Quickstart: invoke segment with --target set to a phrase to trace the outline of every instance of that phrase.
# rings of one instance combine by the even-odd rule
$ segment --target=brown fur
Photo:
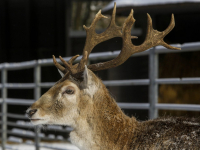
[[[124,114],[109,93],[105,86],[99,78],[90,71],[89,70],[90,84],[94,85],[98,89],[93,96],[92,96],[83,89],[80,83],[70,78],[70,76],[64,77],[36,102],[31,107],[31,109],[41,109],[41,116],[48,114],[53,116],[51,121],[46,124],[55,124],[53,119],[66,116],[71,109],[75,108],[74,122],[73,127],[75,128],[71,134],[72,142],[81,149],[104,150],[137,150],[177,149],[189,149],[196,150],[200,149],[200,119],[186,118],[160,118],[143,122],[137,121],[134,117],[130,118]],[[62,100],[58,100],[58,96],[62,87],[70,83],[71,81],[80,89],[75,91],[77,103],[71,102],[66,102]]]

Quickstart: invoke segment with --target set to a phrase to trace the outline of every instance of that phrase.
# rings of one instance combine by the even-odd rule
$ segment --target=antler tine
[[[152,20],[149,14],[147,12],[147,21],[148,19],[147,23],[148,21],[147,29],[147,33],[146,38],[144,44],[148,43],[147,40],[148,42],[150,38],[152,42],[152,39],[153,38],[156,36],[157,39],[156,40],[154,39],[153,41],[155,41],[158,43],[156,44],[155,44],[152,46],[151,47],[159,45],[161,45],[167,48],[176,50],[180,50],[180,48],[175,47],[171,46],[164,42],[163,38],[174,28],[175,24],[174,15],[172,14],[170,23],[166,30],[162,31],[164,32],[160,32],[158,31],[153,29],[152,22]]]
[[[65,74],[66,72],[65,68],[57,62],[55,57],[56,56],[52,55],[54,64],[57,68],[58,69],[63,73]]]
[[[80,63],[73,66],[70,64],[66,62],[60,57],[61,60],[66,67],[71,73],[72,76],[76,76],[77,77],[81,71],[82,72],[84,69],[85,65],[87,65],[87,63],[89,55],[94,47],[98,44],[102,42],[110,39],[116,37],[120,37],[122,36],[121,27],[118,27],[115,23],[116,7],[116,3],[115,3],[111,19],[111,21],[108,27],[103,33],[99,34],[98,35],[95,31],[95,27],[98,21],[102,18],[107,18],[107,17],[101,14],[101,10],[97,13],[90,27],[86,27],[84,24],[83,28],[86,30],[87,36],[84,49],[83,50],[83,55],[81,60]]]
[[[102,18],[107,18],[105,19],[109,18],[101,14],[101,10],[99,10],[94,19],[93,22],[92,22],[90,27],[86,27],[84,24],[83,27],[86,31],[90,29],[91,30],[95,30],[95,27],[98,21]]]
[[[161,32],[158,31],[153,29],[152,24],[152,20],[149,14],[147,14],[148,19],[147,30],[147,34],[145,40],[141,45],[137,46],[133,45],[131,39],[132,39],[131,32],[132,25],[134,24],[135,20],[133,17],[133,10],[131,10],[131,12],[127,18],[123,26],[122,30],[123,46],[121,51],[119,55],[114,59],[106,62],[89,65],[88,68],[93,71],[103,70],[106,69],[115,67],[120,65],[126,61],[131,55],[135,53],[144,51],[150,48],[158,45],[162,45],[166,47],[167,48],[178,50],[180,50],[180,48],[173,47],[164,42],[163,38],[173,29],[175,25],[174,20],[174,16],[172,15],[171,21],[169,26],[168,27],[165,31]]]
[[[76,58],[80,56],[78,55],[73,56],[67,63],[60,55],[59,57],[60,59],[68,70],[70,70],[73,63],[76,59]]]
[[[165,31],[163,31],[163,32],[165,36],[175,27],[175,23],[174,14],[171,15],[171,20],[169,25]]]
[[[165,36],[174,28],[175,24],[174,14],[171,15],[171,20],[169,25],[167,29],[164,31],[163,32],[163,33]],[[180,50],[182,49],[180,48],[174,47],[169,45],[163,41],[162,40],[163,43],[161,44],[165,47],[169,49]]]
[[[65,66],[67,68],[65,68],[57,62],[55,57],[53,54],[53,60],[54,64],[61,72],[65,74],[69,72],[73,72],[70,70],[73,70],[74,66],[76,68],[78,64],[73,65],[73,63],[76,59],[76,58],[80,56],[78,55],[73,56],[67,63],[60,55],[59,57],[62,62]]]
[[[67,70],[68,69],[70,72],[71,68],[71,67],[60,55],[59,58],[65,66]]]
[[[80,56],[78,55],[76,55],[72,57],[68,62],[71,66],[73,63],[77,58],[78,57]]]
[[[85,46],[83,52],[86,51],[88,52],[88,56],[89,55],[94,47],[98,44],[102,42],[110,39],[116,37],[121,37],[122,35],[121,31],[121,27],[118,27],[115,23],[116,8],[116,4],[115,2],[113,12],[112,14],[111,21],[108,27],[103,33],[99,34],[98,35],[95,31],[96,22],[97,23],[99,19],[103,18],[107,18],[107,17],[102,15],[101,12],[101,10],[97,13],[90,27],[83,26],[86,31],[87,35]]]
[[[87,63],[88,57],[92,50],[97,44],[112,38],[115,37],[122,37],[123,41],[123,46],[121,51],[119,55],[114,59],[106,62],[89,65],[88,68],[93,71],[103,70],[106,69],[115,67],[120,65],[126,61],[131,55],[135,53],[144,51],[150,48],[158,45],[162,45],[168,48],[172,49],[179,50],[180,48],[173,47],[164,42],[163,38],[174,28],[175,24],[174,17],[172,13],[171,21],[167,29],[162,32],[153,29],[152,22],[152,20],[149,14],[147,14],[147,32],[145,40],[141,45],[137,46],[133,45],[131,39],[136,38],[135,36],[131,36],[131,30],[133,23],[134,25],[135,20],[133,17],[133,11],[132,9],[124,24],[122,28],[116,25],[115,22],[116,6],[116,2],[115,4],[111,20],[109,27],[103,33],[99,34],[98,35],[95,31],[95,26],[99,19],[103,18],[107,18],[101,14],[101,11],[98,12],[90,27],[83,26],[87,32],[87,36],[82,58],[79,64],[72,65],[72,63],[78,56],[73,56],[69,62],[70,63],[65,62],[60,56],[61,61],[63,62],[66,67],[66,69],[56,62],[55,58],[53,55],[54,62],[57,68],[61,71],[65,73],[69,71],[71,75],[77,78],[80,78],[81,73],[83,72],[84,68]]]

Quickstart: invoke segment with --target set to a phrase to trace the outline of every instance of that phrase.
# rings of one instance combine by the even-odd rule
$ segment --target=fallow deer
[[[54,56],[53,57],[54,64],[58,69],[62,76],[62,78],[28,109],[27,113],[31,121],[34,125],[45,124],[66,125],[70,126],[74,129],[70,134],[71,142],[82,150],[131,150],[136,149],[141,150],[172,149],[188,149],[196,150],[200,148],[200,119],[172,117],[155,119],[142,122],[137,121],[135,117],[129,117],[124,114],[106,88],[102,82],[92,71],[104,70],[118,66],[125,62],[133,53],[144,51],[154,46],[161,45],[167,48],[178,50],[179,48],[173,47],[165,43],[163,39],[173,28],[175,25],[173,13],[170,24],[167,29],[162,32],[153,29],[151,17],[147,13],[147,33],[145,41],[141,45],[137,46],[133,45],[131,39],[136,37],[130,34],[132,26],[135,21],[133,17],[133,9],[125,21],[122,28],[117,26],[115,23],[116,5],[115,4],[113,11],[110,24],[106,31],[100,34],[95,33],[95,26],[98,20],[102,18],[108,18],[101,14],[101,10],[97,13],[90,27],[83,26],[87,33],[87,36],[82,58],[80,62],[73,65],[74,60],[80,55],[73,56],[67,63],[61,56],[60,59],[65,67],[61,66],[56,60]],[[121,37],[123,41],[123,46],[121,52],[117,57],[110,61],[87,65],[89,55],[94,47],[98,44],[114,37]]]

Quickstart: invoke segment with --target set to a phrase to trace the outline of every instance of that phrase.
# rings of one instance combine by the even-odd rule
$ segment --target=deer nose
[[[27,114],[30,119],[37,111],[37,109],[32,109],[34,110],[29,110],[27,113]]]

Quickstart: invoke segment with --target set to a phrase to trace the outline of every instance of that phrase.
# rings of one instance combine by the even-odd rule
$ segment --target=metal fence
[[[18,105],[25,105],[29,106],[36,100],[40,97],[41,93],[41,88],[48,88],[54,85],[54,82],[41,83],[41,67],[53,65],[52,58],[50,59],[46,59],[17,63],[6,63],[0,64],[1,76],[1,82],[0,86],[2,94],[2,98],[0,99],[0,103],[2,106],[2,110],[1,114],[0,114],[2,118],[1,122],[2,126],[1,133],[1,143],[2,149],[13,149],[6,146],[7,138],[7,133],[11,134],[11,132],[7,130],[7,125],[11,125],[19,127],[30,127],[22,124],[21,125],[11,122],[7,121],[7,117],[23,119],[26,117],[18,114],[11,114],[7,112],[7,105],[11,104]],[[196,51],[200,51],[200,42],[195,43],[189,43],[172,45],[172,46],[181,47],[182,51],[174,50],[169,50],[161,46],[158,46],[143,52],[134,54],[132,57],[148,55],[149,57],[149,79],[115,80],[107,81],[103,81],[106,86],[126,86],[149,85],[149,103],[118,103],[119,106],[124,109],[149,109],[149,118],[156,118],[158,115],[158,109],[177,110],[200,111],[200,105],[184,104],[162,104],[158,103],[158,84],[200,84],[200,78],[158,78],[158,60],[159,54],[164,53],[179,53]],[[7,83],[7,71],[12,70],[20,70],[28,68],[34,68],[34,83]],[[7,89],[34,89],[34,100],[18,99],[12,99],[7,97]],[[112,52],[94,53],[90,55],[90,61],[95,60],[111,59],[116,57],[120,51],[116,51]],[[60,149],[58,148],[45,146],[40,144],[40,133],[38,128],[34,135],[30,135],[26,134],[25,137],[35,137],[35,146],[37,150],[41,147],[47,147],[51,149]],[[57,129],[65,132],[69,132],[70,130]],[[65,60],[69,60],[70,58],[66,56]],[[21,136],[21,133],[16,134]],[[76,60],[79,61],[81,57]],[[41,137],[44,139],[46,137]],[[59,60],[56,61],[60,62]]]

